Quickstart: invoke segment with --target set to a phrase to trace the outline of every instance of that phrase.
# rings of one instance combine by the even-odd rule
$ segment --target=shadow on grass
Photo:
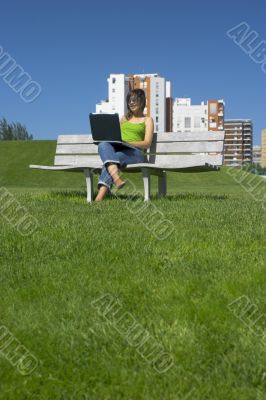
[[[225,200],[229,198],[229,196],[225,194],[217,194],[207,193],[187,192],[182,192],[177,194],[171,195],[167,195],[167,199],[171,201],[180,200],[199,200],[203,199],[214,200]]]
[[[82,199],[85,197],[86,199],[87,195],[86,190],[68,190],[64,189],[66,190],[53,190],[49,191],[49,195],[52,197],[56,198],[60,197],[61,198],[78,198]]]
[[[229,196],[225,194],[200,193],[195,192],[179,192],[181,193],[167,195],[166,197],[159,199],[156,194],[151,194],[151,200],[163,201],[167,201],[190,200],[225,200],[229,198]],[[59,198],[82,199],[86,199],[87,195],[86,190],[53,190],[48,193],[53,198]],[[127,200],[136,201],[143,200],[143,196],[139,193],[134,194],[125,194],[117,192],[116,194],[108,194],[105,200],[121,200],[125,201]],[[95,191],[94,198],[95,198],[97,193]]]

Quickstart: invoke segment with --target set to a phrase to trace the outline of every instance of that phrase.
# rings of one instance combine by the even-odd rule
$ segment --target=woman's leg
[[[116,155],[117,155],[120,162],[120,165],[122,168],[129,164],[142,163],[144,162],[145,156],[144,152],[140,149],[136,148],[135,149],[131,148],[126,148],[122,150],[117,152]]]
[[[109,143],[101,142],[98,147],[99,154],[104,164],[98,181],[98,193],[95,199],[98,202],[103,200],[111,189],[113,182],[115,182],[116,186],[119,188],[123,186],[124,182],[120,179],[119,175],[119,171],[117,165],[119,165],[119,159],[116,154],[114,147]]]
[[[95,199],[95,201],[100,201],[104,199],[107,194],[110,190],[112,186],[112,178],[110,174],[108,172],[104,164],[98,181],[98,193]]]
[[[125,182],[119,177],[119,173],[118,166],[124,167],[128,164],[131,164],[144,162],[144,152],[139,149],[125,148],[117,152],[115,147],[111,143],[103,142],[99,144],[98,149],[99,153],[104,165],[102,169],[98,184],[99,191],[95,200],[96,201],[102,201],[112,186],[113,181],[119,188],[123,186]]]
[[[112,179],[112,180],[118,188],[123,187],[124,183],[119,176],[119,171],[118,167],[120,164],[119,157],[117,156],[117,152],[115,148],[111,143],[105,142],[101,142],[98,146],[98,151],[104,165]]]
[[[99,177],[98,184],[98,188],[101,185],[105,186],[109,189],[111,189],[113,182],[112,178],[107,169],[105,165],[103,165],[102,168],[101,173]]]

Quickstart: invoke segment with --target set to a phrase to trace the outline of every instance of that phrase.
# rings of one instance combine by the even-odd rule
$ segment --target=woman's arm
[[[123,115],[120,121],[120,125],[121,124],[125,121],[126,121],[126,119],[124,115]]]
[[[144,141],[134,141],[126,142],[132,145],[141,149],[148,149],[151,145],[153,137],[154,131],[154,124],[153,119],[152,117],[148,117],[146,120],[145,127],[145,134]]]

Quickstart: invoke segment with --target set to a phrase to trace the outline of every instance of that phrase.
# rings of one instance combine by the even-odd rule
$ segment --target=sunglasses
[[[138,99],[134,99],[136,98],[132,99],[129,99],[128,104],[131,105],[131,104],[134,105],[138,103]]]

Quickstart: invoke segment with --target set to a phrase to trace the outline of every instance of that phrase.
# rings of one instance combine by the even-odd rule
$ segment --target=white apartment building
[[[131,74],[127,75],[123,74],[111,74],[107,80],[108,82],[108,99],[97,104],[96,105],[96,113],[118,113],[120,118],[127,113],[126,97],[128,92],[133,89],[140,88],[144,90],[146,97],[146,106],[144,110],[144,114],[153,118],[154,122],[154,128],[155,132],[165,132],[166,128],[166,97],[170,97],[171,91],[171,82],[162,77],[157,74]]]
[[[102,99],[101,103],[96,104],[96,113],[118,113],[120,118],[124,115],[126,107],[126,96],[129,90],[129,81],[125,74],[110,74],[107,80],[108,84],[108,99],[104,101]]]
[[[208,100],[207,105],[202,101],[200,105],[191,105],[191,98],[175,98],[173,105],[173,117],[172,128],[173,132],[195,132],[214,131],[223,130],[224,120],[224,100]]]
[[[201,102],[201,105],[191,105],[191,98],[175,98],[173,105],[173,123],[172,127],[174,132],[180,132],[207,131],[208,117],[208,106]]]

